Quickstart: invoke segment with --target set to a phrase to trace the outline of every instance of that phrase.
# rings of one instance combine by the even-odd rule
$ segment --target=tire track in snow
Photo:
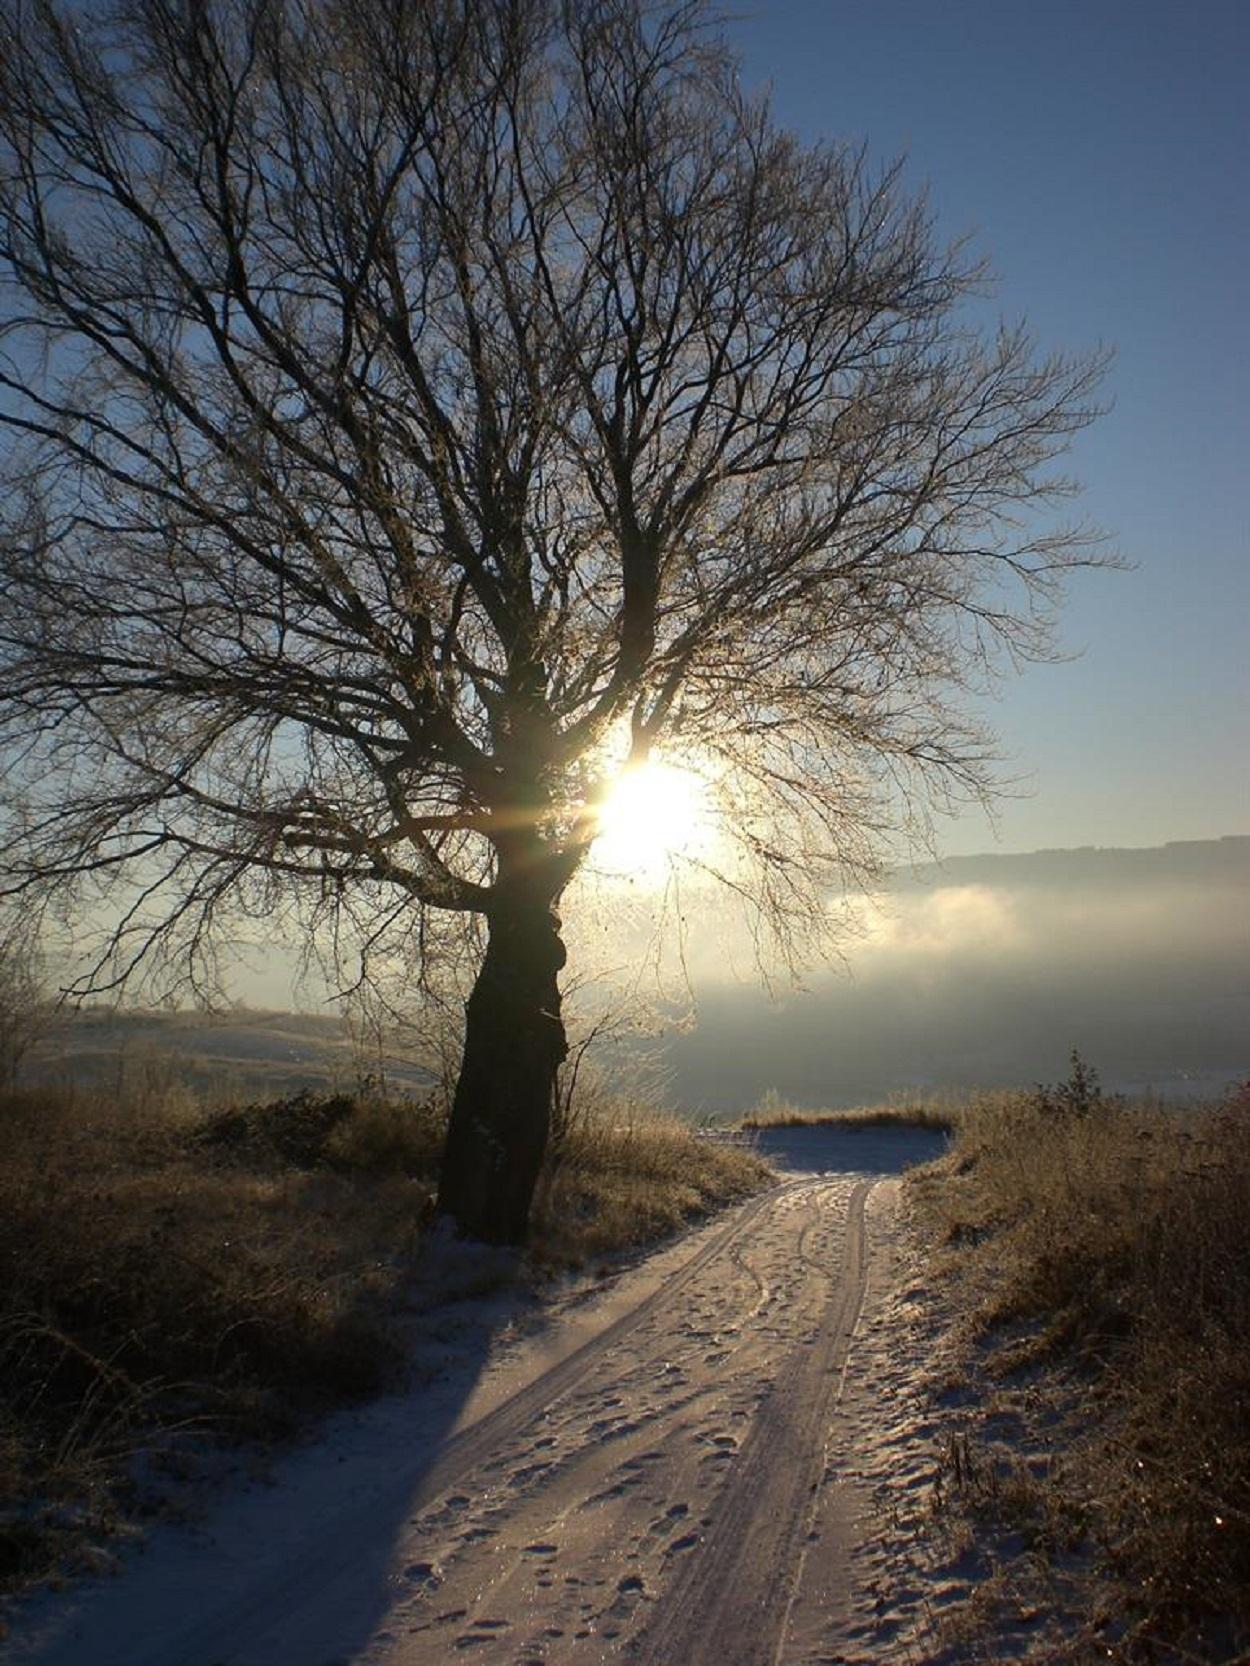
[[[779,1369],[775,1383],[760,1407],[708,1532],[667,1592],[653,1620],[630,1654],[641,1666],[774,1666],[783,1644],[788,1610],[797,1583],[824,1452],[824,1433],[830,1408],[839,1390],[863,1296],[866,1267],[864,1208],[872,1182],[860,1181],[850,1197],[841,1272],[818,1334],[808,1346],[801,1342]]]
[[[332,1587],[342,1588],[355,1571],[348,1547],[368,1539],[373,1520],[400,1499],[409,1521],[457,1485],[463,1476],[478,1469],[589,1377],[608,1353],[669,1304],[711,1264],[734,1245],[785,1193],[803,1185],[795,1180],[761,1194],[740,1207],[666,1283],[500,1405],[452,1437],[417,1482],[405,1475],[391,1492],[369,1496],[322,1524],[312,1541],[295,1550],[284,1571],[215,1612],[208,1611],[176,1638],[100,1660],[100,1666],[225,1666],[244,1649],[251,1655],[265,1632],[299,1608],[323,1600]]]

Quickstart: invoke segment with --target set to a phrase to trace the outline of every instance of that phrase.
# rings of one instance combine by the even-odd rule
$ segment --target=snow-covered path
[[[795,1595],[816,1590],[833,1634],[842,1584],[837,1560],[854,1536],[832,1488],[821,1488],[827,1437],[846,1373],[873,1244],[864,1209],[879,1179],[933,1153],[939,1141],[913,1131],[803,1131],[772,1135],[768,1144],[784,1175],[778,1185],[622,1276],[610,1289],[574,1299],[548,1333],[502,1346],[461,1335],[461,1357],[440,1385],[387,1402],[286,1464],[271,1486],[223,1503],[197,1534],[171,1534],[119,1576],[18,1626],[11,1658],[40,1666],[428,1666],[464,1658],[488,1666],[580,1666],[618,1660],[644,1666],[769,1666],[812,1659],[812,1600],[791,1646],[788,1627]],[[803,1566],[819,1502],[820,1542]]]

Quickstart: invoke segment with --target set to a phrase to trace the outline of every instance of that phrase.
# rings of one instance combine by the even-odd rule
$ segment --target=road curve
[[[416,1464],[397,1449],[391,1478],[291,1533],[291,1549],[271,1547],[253,1576],[215,1586],[210,1554],[188,1586],[194,1600],[145,1630],[142,1563],[133,1572],[133,1601],[115,1601],[86,1652],[69,1647],[15,1653],[24,1666],[283,1666],[437,1666],[462,1659],[488,1666],[774,1666],[783,1650],[788,1610],[801,1566],[829,1429],[863,1295],[867,1253],[863,1212],[874,1180],[864,1173],[829,1172],[789,1177],[660,1257],[664,1282]]]

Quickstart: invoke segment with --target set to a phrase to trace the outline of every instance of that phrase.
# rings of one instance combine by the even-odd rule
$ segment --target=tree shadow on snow
[[[405,1598],[414,1599],[398,1629],[418,1633],[437,1610],[435,1551],[469,1528],[459,1517],[481,1500],[457,1496],[441,1483],[472,1431],[458,1428],[501,1331],[535,1312],[517,1288],[508,1289],[509,1252],[446,1241],[427,1270],[429,1305],[412,1317],[415,1377],[407,1389],[355,1411],[335,1414],[306,1447],[278,1456],[264,1474],[228,1488],[190,1525],[159,1527],[138,1554],[124,1559],[119,1577],[84,1583],[68,1592],[36,1599],[19,1618],[12,1641],[23,1666],[314,1666],[343,1666],[359,1657]],[[434,1517],[429,1535],[412,1533],[414,1523]]]

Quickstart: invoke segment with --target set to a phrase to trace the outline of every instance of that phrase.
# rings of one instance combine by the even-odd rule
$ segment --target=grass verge
[[[377,1393],[404,1368],[392,1315],[421,1262],[446,1124],[439,1103],[304,1095],[266,1105],[208,1110],[185,1093],[114,1098],[62,1089],[0,1097],[0,1592],[98,1563],[100,1540],[148,1508],[205,1436],[267,1441],[284,1438],[320,1411]],[[609,1099],[571,1123],[543,1186],[523,1278],[653,1241],[693,1217],[765,1184],[770,1174],[751,1154],[717,1147],[669,1118]]]
[[[539,1195],[531,1257],[543,1267],[575,1266],[593,1257],[634,1248],[664,1238],[688,1222],[750,1194],[773,1181],[773,1170],[750,1150],[701,1136],[690,1124],[628,1099],[608,1099],[574,1126]]]
[[[809,1126],[873,1127],[888,1126],[920,1127],[950,1132],[957,1126],[964,1102],[962,1098],[938,1092],[901,1094],[892,1100],[839,1109],[797,1107],[771,1090],[742,1118],[740,1126],[749,1130]]]
[[[1103,1097],[1092,1075],[1076,1062],[1073,1078],[1058,1089],[981,1097],[967,1106],[950,1153],[908,1182],[919,1213],[966,1314],[966,1356],[979,1352],[992,1380],[1026,1385],[1036,1425],[1050,1421],[1056,1461],[1004,1484],[1004,1468],[966,1443],[947,1455],[946,1484],[972,1511],[995,1515],[1022,1534],[1031,1554],[1082,1551],[1090,1568],[1082,1646],[1070,1658],[1130,1662],[1243,1660],[1250,1641],[1250,1086],[1215,1107],[1182,1110]]]

